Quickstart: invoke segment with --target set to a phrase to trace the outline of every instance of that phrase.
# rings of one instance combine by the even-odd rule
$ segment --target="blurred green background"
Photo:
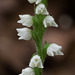
[[[0,0],[0,75],[17,75],[22,72],[21,71],[23,68],[28,67],[29,62],[32,55],[36,50],[33,39],[32,39],[28,41],[20,40],[19,42],[18,38],[16,28],[23,27],[22,25],[17,23],[17,22],[19,19],[19,14],[27,14],[34,15],[34,9],[33,11],[34,4],[30,4],[27,0]],[[56,22],[59,26],[58,28],[49,27],[45,33],[44,35],[43,42],[43,46],[46,39],[48,43],[56,43],[62,46],[63,47],[62,51],[64,54],[64,56],[60,56],[50,57],[47,56],[44,65],[45,67],[43,71],[43,75],[75,75],[75,0],[48,0],[48,10],[51,16],[52,15],[54,17]]]

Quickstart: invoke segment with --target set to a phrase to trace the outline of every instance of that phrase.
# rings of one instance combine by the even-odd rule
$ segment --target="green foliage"
[[[33,23],[34,21],[33,26],[32,36],[35,42],[37,50],[38,55],[42,56],[41,55],[42,43],[42,41],[43,35],[46,29],[43,24],[43,21],[45,17],[44,15],[37,15],[37,13],[35,17],[33,17]]]
[[[47,48],[48,48],[50,44],[46,43],[44,47],[42,49],[42,62],[44,62],[47,52]]]
[[[48,0],[42,0],[42,3],[47,7]]]
[[[33,69],[35,73],[35,75],[41,75],[42,69],[40,68],[33,68]]]

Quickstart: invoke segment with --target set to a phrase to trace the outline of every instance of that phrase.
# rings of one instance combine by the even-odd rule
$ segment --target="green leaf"
[[[42,69],[40,68],[33,68],[33,69],[35,73],[35,75],[41,75]]]
[[[44,47],[42,49],[42,62],[44,62],[47,52],[47,48],[48,48],[50,44],[46,43]]]
[[[42,0],[42,2],[40,3],[42,3],[47,7],[48,0]]]

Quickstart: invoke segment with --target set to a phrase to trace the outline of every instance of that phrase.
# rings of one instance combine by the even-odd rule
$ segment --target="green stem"
[[[33,23],[34,26],[33,27],[32,36],[35,42],[37,51],[37,53],[41,58],[41,56],[42,52],[41,54],[42,48],[42,41],[43,35],[46,29],[45,28],[43,24],[43,21],[45,16],[43,15],[37,15],[37,13],[35,17],[33,17],[34,25]]]
[[[36,43],[37,54],[41,57],[41,56],[42,44],[39,40],[38,42],[40,43]]]
[[[38,68],[33,68],[33,69],[35,73],[35,75],[41,75],[42,73],[42,69]]]
[[[35,13],[35,17],[33,17],[33,22],[35,23],[33,24],[33,31],[32,31],[32,36],[35,42],[36,46],[37,53],[41,57],[41,59],[43,62],[45,56],[43,57],[42,53],[46,54],[44,52],[42,52],[42,39],[43,39],[43,35],[45,31],[47,29],[44,27],[44,25],[43,25],[43,20],[44,20],[45,16],[40,14],[40,15],[38,15]],[[33,68],[35,73],[35,75],[42,75],[42,69],[39,68]],[[42,2],[41,3],[45,4],[46,7],[47,7],[47,0],[42,0]],[[35,12],[35,5],[34,5],[34,12]],[[42,57],[43,57],[43,58]]]
[[[35,29],[32,33],[34,41],[36,46],[37,53],[41,58],[42,56],[42,35],[41,38],[39,37],[40,35],[36,33],[40,31],[37,30],[36,32]]]

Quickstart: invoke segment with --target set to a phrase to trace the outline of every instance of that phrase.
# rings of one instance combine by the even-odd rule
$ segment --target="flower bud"
[[[28,67],[28,68],[23,69],[21,74],[18,75],[35,75],[34,71],[33,70],[33,69]]]
[[[45,28],[48,28],[46,27],[51,26],[58,27],[58,26],[55,22],[53,17],[51,16],[46,16],[43,22]]]
[[[30,62],[29,65],[29,66],[35,68],[33,67],[43,68],[42,62],[40,56],[37,55],[33,56],[33,57]]]
[[[39,4],[36,8],[36,14],[40,14],[47,15],[49,14],[44,4]]]
[[[18,21],[18,23],[22,23],[23,26],[31,27],[33,24],[32,16],[31,16],[27,14],[28,15],[19,15],[19,16],[21,20]]]
[[[49,56],[60,55],[65,55],[60,51],[62,48],[62,46],[60,46],[54,43],[52,43],[47,49],[47,53]]]
[[[32,37],[31,30],[28,28],[18,28],[16,29],[18,33],[17,35],[20,36],[19,39],[30,40]]]

